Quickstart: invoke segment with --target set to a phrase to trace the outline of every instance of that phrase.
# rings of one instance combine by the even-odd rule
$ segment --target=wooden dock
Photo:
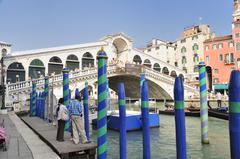
[[[64,138],[65,142],[59,142],[56,140],[57,128],[57,127],[47,123],[41,119],[37,117],[22,117],[21,119],[37,134],[38,134],[40,138],[54,150],[62,159],[81,158],[95,159],[96,149],[97,145],[94,143],[84,144],[80,144],[76,145],[71,141],[70,140],[70,133],[66,132],[65,131]]]

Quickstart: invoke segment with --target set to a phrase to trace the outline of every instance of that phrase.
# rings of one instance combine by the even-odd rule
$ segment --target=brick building
[[[232,27],[232,35],[220,36],[216,36],[218,37],[213,36],[209,39],[205,41],[204,42],[204,54],[205,60],[207,67],[207,75],[208,89],[223,92],[228,89],[228,84],[230,76],[231,70],[239,68],[240,56],[240,4],[239,0],[234,0],[234,9]]]

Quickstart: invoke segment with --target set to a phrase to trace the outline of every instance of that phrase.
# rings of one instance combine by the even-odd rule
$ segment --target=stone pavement
[[[7,114],[9,115],[0,115],[0,118],[4,118],[5,122],[5,126],[8,134],[10,137],[10,141],[8,149],[8,151],[4,152],[0,150],[0,159],[60,159],[58,155],[41,140],[30,128],[25,125],[16,114],[11,112]]]
[[[3,118],[5,123],[5,128],[8,135],[10,139],[8,150],[4,152],[1,149],[0,152],[0,159],[33,159],[33,156],[29,148],[26,143],[22,137],[18,132],[14,124],[10,119],[8,115],[0,115],[0,121],[1,123]]]

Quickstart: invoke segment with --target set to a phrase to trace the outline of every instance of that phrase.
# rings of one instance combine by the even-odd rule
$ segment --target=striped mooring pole
[[[182,79],[181,77],[176,77],[174,87],[174,93],[175,111],[175,125],[176,141],[177,159],[186,159],[186,134],[185,121],[184,102],[184,88],[183,84]]]
[[[63,94],[64,104],[67,108],[68,107],[70,103],[69,94],[69,69],[67,68],[65,68],[62,70],[63,74]],[[65,122],[65,131],[70,131],[70,118],[69,120]]]
[[[32,114],[32,92],[30,92],[30,117]]]
[[[144,81],[142,86],[141,93],[141,112],[142,116],[143,138],[143,158],[145,159],[149,159],[151,158],[151,154],[150,137],[150,133],[149,116],[149,102],[148,89],[148,85],[147,81]]]
[[[47,76],[45,76],[44,90],[45,106],[44,104],[45,109],[44,114],[44,118],[48,120],[49,118],[49,77]]]
[[[120,159],[127,159],[127,152],[126,135],[126,107],[125,94],[125,90],[124,85],[123,83],[119,83],[118,86],[118,104],[119,110],[120,126],[120,134],[119,138],[120,146]]]
[[[240,81],[240,71],[238,70],[233,70],[231,73],[229,87],[229,127],[230,143],[231,159],[239,159],[240,155]]]
[[[97,150],[97,158],[100,159],[106,159],[107,157],[107,77],[106,73],[107,69],[107,58],[108,58],[106,53],[103,49],[103,47],[100,51],[99,50],[97,55],[98,63],[98,109],[97,128],[98,126],[97,135],[98,139],[97,144],[98,145]]]
[[[85,81],[85,86],[83,96],[84,113],[84,121],[85,131],[87,139],[88,140],[90,139],[89,130],[89,109],[88,98],[89,100],[88,93],[88,83],[89,82]]]
[[[39,117],[39,106],[40,103],[39,100],[40,102],[39,97],[40,93],[39,95],[40,92],[36,92],[36,116]]]
[[[31,116],[36,116],[36,109],[37,99],[36,86],[36,82],[34,81],[32,81],[32,112]]]
[[[142,87],[143,83],[145,80],[145,74],[144,73],[140,73],[140,97],[141,95]]]
[[[204,62],[200,62],[199,65],[199,73],[200,97],[200,107],[201,125],[201,139],[203,144],[209,144],[208,131],[208,112],[207,99],[207,95],[206,78],[206,69],[205,64]]]
[[[75,89],[75,99],[76,97],[76,96],[80,96],[80,93],[78,88]]]
[[[42,95],[42,107],[41,118],[44,119],[45,119],[45,92],[43,90]]]

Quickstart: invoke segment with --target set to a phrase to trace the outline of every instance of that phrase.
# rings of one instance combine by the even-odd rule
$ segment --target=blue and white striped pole
[[[150,137],[150,132],[149,115],[149,102],[148,89],[148,85],[147,81],[144,81],[142,86],[141,93],[141,109],[142,117],[143,135],[143,158],[145,159],[149,159],[151,158],[151,154]]]
[[[85,129],[87,140],[91,139],[90,138],[89,131],[89,112],[88,97],[88,83],[89,82],[85,81],[85,86],[83,96],[84,101],[83,99],[84,107],[84,123]]]
[[[49,118],[49,77],[47,76],[45,76],[44,90],[45,100],[45,107],[44,105],[45,109],[44,114],[44,118],[48,120]]]
[[[230,81],[229,86],[229,127],[230,141],[231,155],[231,159],[239,159],[240,157],[240,81],[240,71],[238,70],[233,70],[231,73]]]
[[[126,107],[125,94],[125,90],[124,85],[123,83],[119,83],[118,86],[118,100],[119,110],[120,126],[120,140],[119,138],[120,144],[120,159],[126,159],[127,157],[127,152],[126,135]]]
[[[182,79],[181,77],[177,77],[175,78],[174,93],[175,111],[175,122],[176,140],[177,158],[178,159],[186,159],[186,134],[185,121],[184,102],[184,88],[183,84]]]

